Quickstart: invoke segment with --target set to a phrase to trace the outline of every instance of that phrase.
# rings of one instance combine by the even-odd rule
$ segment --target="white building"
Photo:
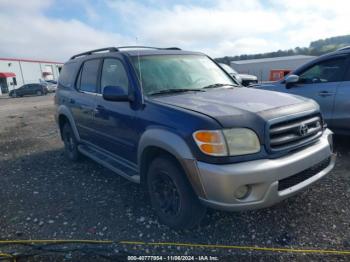
[[[25,84],[32,83],[38,83],[43,80],[57,80],[58,76],[63,64],[59,62],[45,61],[23,59],[5,58],[0,58],[0,94],[8,93],[11,90],[19,87]]]
[[[231,67],[237,71],[242,74],[249,74],[257,76],[259,81],[269,81],[270,74],[271,70],[293,70],[302,65],[316,58],[315,56],[296,55],[294,56],[289,56],[270,58],[257,59],[234,61],[230,62]]]

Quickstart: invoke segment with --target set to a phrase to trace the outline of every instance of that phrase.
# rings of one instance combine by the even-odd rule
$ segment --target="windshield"
[[[132,61],[138,75],[141,79],[144,92],[147,95],[158,93],[163,93],[169,90],[199,90],[209,86],[220,84],[218,86],[231,85],[237,85],[237,83],[231,78],[219,67],[211,60],[208,57],[200,55],[155,55],[153,56],[147,56],[133,57]]]

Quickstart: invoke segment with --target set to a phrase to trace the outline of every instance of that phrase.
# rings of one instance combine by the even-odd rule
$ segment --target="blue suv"
[[[320,105],[322,113],[329,128],[338,134],[350,135],[350,51],[350,47],[345,47],[334,52],[321,56],[290,73],[285,79],[274,83],[259,85],[255,86],[255,88],[270,90],[299,95],[314,99]]]
[[[326,128],[318,105],[312,100],[292,95],[242,87],[212,59],[202,53],[183,51],[177,48],[121,47],[112,47],[82,53],[74,56],[64,65],[59,78],[55,102],[57,108],[56,119],[68,158],[76,162],[82,154],[131,181],[142,184],[148,193],[151,203],[161,222],[175,228],[189,228],[198,224],[205,213],[207,207],[231,211],[267,207],[295,194],[324,176],[333,169],[336,157],[332,152],[332,133]]]

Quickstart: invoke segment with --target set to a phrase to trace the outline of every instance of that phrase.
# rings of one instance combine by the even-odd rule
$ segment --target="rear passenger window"
[[[103,89],[107,86],[117,86],[123,88],[126,92],[127,94],[128,90],[128,84],[129,86],[127,74],[121,61],[117,59],[105,59],[103,63],[102,73],[101,78],[101,92],[103,92]]]
[[[58,80],[59,84],[60,84],[66,87],[71,87],[72,85],[72,80],[75,67],[76,64],[74,63],[69,63],[65,64],[60,72],[59,78]]]
[[[79,88],[81,91],[90,92],[96,93],[97,89],[97,81],[98,71],[100,60],[96,59],[92,60],[89,60],[85,62],[84,62],[81,73],[80,86]]]

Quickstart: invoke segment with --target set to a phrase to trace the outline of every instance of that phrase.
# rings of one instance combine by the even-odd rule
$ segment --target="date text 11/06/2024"
[[[197,256],[128,256],[127,259],[129,261],[219,261],[219,258],[216,256],[212,256],[201,255]]]

